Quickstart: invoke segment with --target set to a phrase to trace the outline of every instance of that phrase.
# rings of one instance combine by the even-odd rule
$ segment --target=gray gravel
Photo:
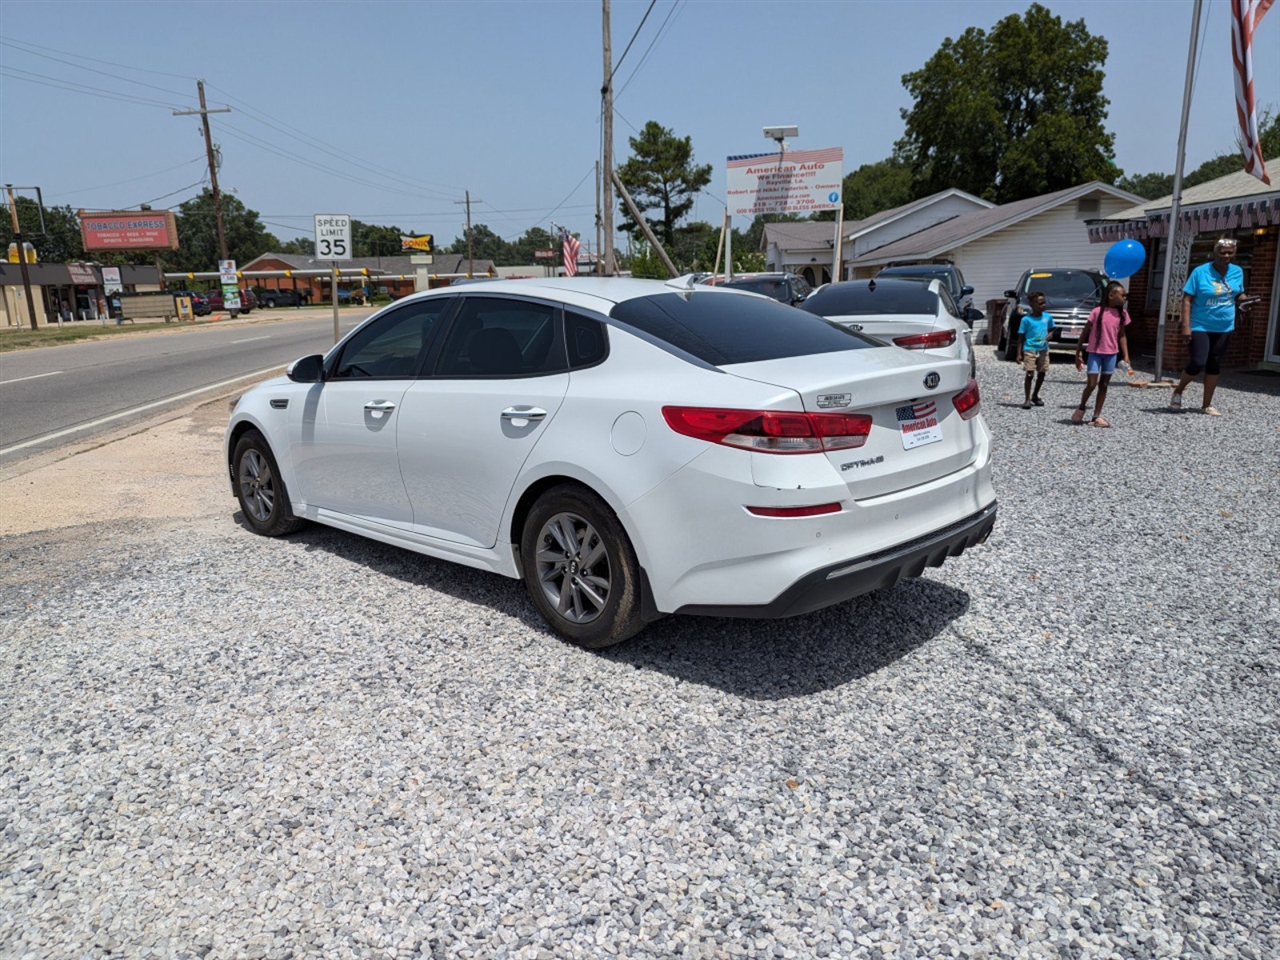
[[[1021,411],[1021,372],[981,351],[985,412],[996,434],[1001,518],[989,544],[916,581],[808,617],[775,623],[668,617],[628,644],[596,655],[563,644],[544,629],[519,584],[319,528],[276,542],[241,530],[225,493],[199,522],[103,524],[7,539],[0,552],[0,956],[11,957],[1109,957],[1275,957],[1280,954],[1280,600],[1276,576],[1280,530],[1280,380],[1238,376],[1218,393],[1224,418],[1160,412],[1168,392],[1116,389],[1107,405],[1113,430],[1069,426],[1080,376],[1055,364],[1041,410]]]

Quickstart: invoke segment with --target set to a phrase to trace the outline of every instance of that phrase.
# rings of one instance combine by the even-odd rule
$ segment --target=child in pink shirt
[[[1127,295],[1124,286],[1117,281],[1110,281],[1105,290],[1103,304],[1092,311],[1077,346],[1076,355],[1077,369],[1086,369],[1085,352],[1087,348],[1087,381],[1079,406],[1072,414],[1071,421],[1076,424],[1084,422],[1088,401],[1094,389],[1098,390],[1091,425],[1106,428],[1111,426],[1101,415],[1110,383],[1120,352],[1131,377],[1134,372],[1131,366],[1125,329],[1131,320],[1124,306]]]

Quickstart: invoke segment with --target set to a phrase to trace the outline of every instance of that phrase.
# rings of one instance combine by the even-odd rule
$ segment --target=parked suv
[[[972,286],[965,284],[963,276],[952,260],[943,258],[891,261],[877,273],[877,278],[886,277],[902,279],[941,280],[958,307],[962,317],[970,327],[981,314],[973,306],[972,297],[974,290]]]
[[[766,295],[784,304],[795,305],[805,300],[813,289],[804,277],[786,272],[735,274],[730,281],[720,276],[699,281],[710,285],[721,286]]]
[[[219,289],[206,291],[203,295],[211,311],[221,311],[227,309],[223,292]],[[252,299],[252,294],[243,289],[239,291],[240,303],[239,312],[246,314],[252,311],[253,307],[257,305],[256,299]]]
[[[1055,327],[1050,333],[1049,349],[1075,349],[1091,311],[1101,303],[1107,279],[1096,271],[1074,268],[1038,268],[1025,271],[1015,288],[1004,291],[1009,303],[1002,322],[996,353],[1007,360],[1016,361],[1018,353],[1018,328],[1021,318],[1028,306],[1028,295],[1032,290],[1044,292],[1046,298],[1046,310],[1054,319]]]

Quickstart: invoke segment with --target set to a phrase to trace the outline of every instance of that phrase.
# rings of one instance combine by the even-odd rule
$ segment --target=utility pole
[[[602,270],[603,251],[602,242],[601,193],[600,163],[598,159],[595,164],[596,190],[596,214],[595,218],[596,234],[596,255],[594,276],[599,277],[603,275]]]
[[[18,255],[24,290],[27,300],[30,326],[33,331],[37,330],[38,326],[30,280],[29,272],[24,243],[20,229],[16,205],[12,185],[6,184],[7,195],[16,247]]]
[[[613,161],[613,107],[610,0],[602,0],[603,42],[603,71],[604,83],[601,90],[602,99],[604,198],[602,207],[603,219],[603,275],[611,276],[616,273],[614,250],[613,189],[614,166]]]
[[[468,266],[467,277],[470,278],[473,272],[473,254],[472,239],[471,216],[471,203],[469,195],[469,189],[465,193],[466,199],[463,201],[454,201],[455,204],[466,204],[466,228],[467,246]],[[485,202],[482,200],[476,200],[477,203]]]
[[[208,113],[224,113],[231,112],[230,107],[211,110],[207,109],[203,80],[197,80],[200,106],[199,111],[173,111],[174,116],[201,115],[213,196],[217,234],[221,260],[230,260],[224,230],[221,197],[218,185],[216,165],[208,118]]]

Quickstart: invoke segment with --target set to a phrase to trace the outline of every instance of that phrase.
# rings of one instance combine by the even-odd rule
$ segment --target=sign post
[[[232,260],[219,260],[219,278],[223,296],[224,307],[229,310],[233,318],[239,315],[240,304],[236,262]]]
[[[314,215],[316,258],[322,260],[326,259],[332,261],[331,292],[333,307],[334,343],[340,339],[338,294],[338,271],[337,260],[352,260],[351,219],[349,215],[318,215]]]

